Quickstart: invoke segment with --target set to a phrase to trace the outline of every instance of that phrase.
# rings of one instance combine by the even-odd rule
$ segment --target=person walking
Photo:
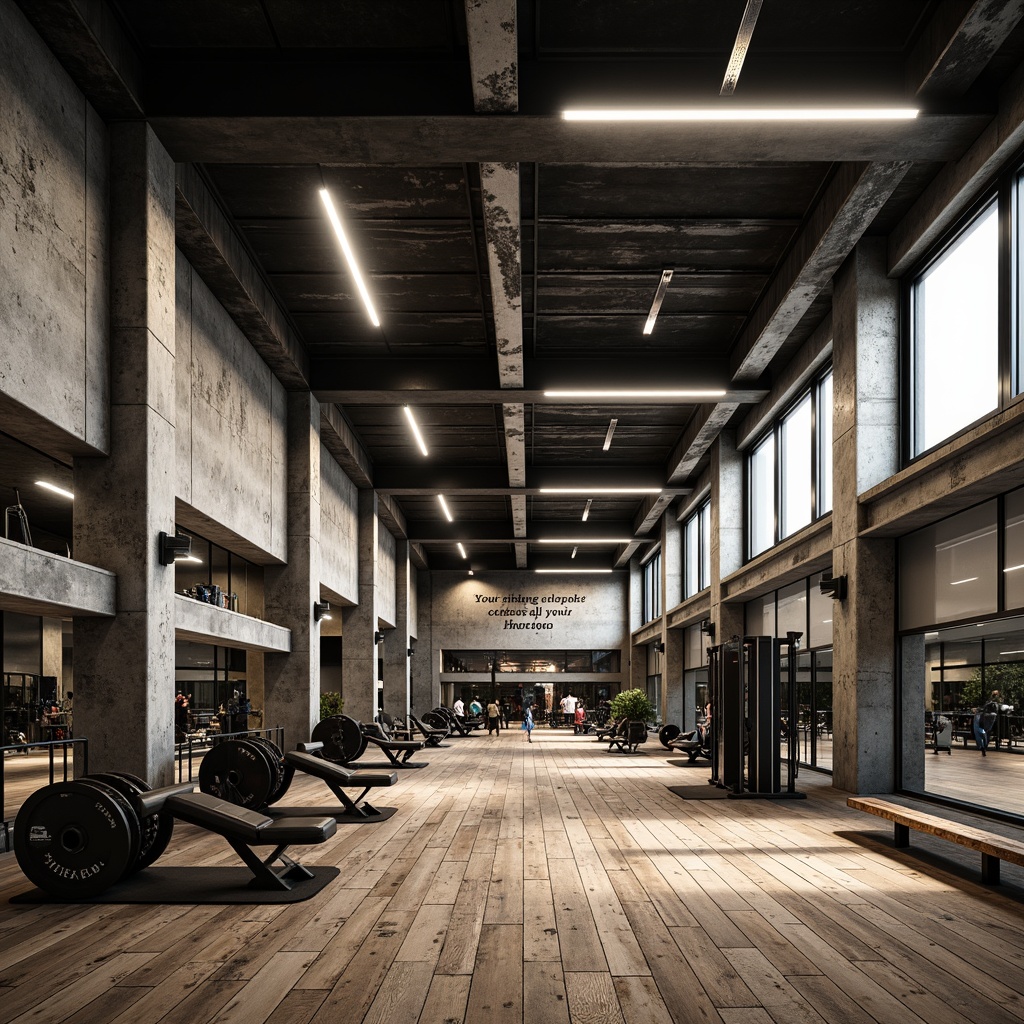
[[[496,734],[500,734],[500,712],[498,706],[493,699],[487,706],[487,729],[489,735]]]
[[[532,713],[532,709],[529,705],[524,708],[522,729],[526,734],[527,741],[532,744],[532,733],[534,726],[534,722]]]
[[[578,699],[570,693],[566,694],[564,707],[565,719],[565,724],[567,727],[575,725],[575,715]]]
[[[465,706],[463,701],[460,696],[454,703],[453,707],[454,713],[458,718],[463,719],[465,716]]]

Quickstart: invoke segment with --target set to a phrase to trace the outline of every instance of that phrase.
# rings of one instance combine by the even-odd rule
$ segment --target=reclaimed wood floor
[[[807,801],[681,800],[665,786],[705,783],[707,768],[672,768],[654,738],[638,756],[611,755],[589,738],[538,729],[528,746],[518,731],[454,741],[376,801],[400,811],[381,824],[343,826],[327,845],[294,852],[305,863],[337,864],[343,873],[312,901],[286,906],[27,906],[7,901],[30,887],[10,854],[0,856],[0,1023],[199,1024],[206,1022],[372,1024],[690,1024],[790,1024],[813,1021],[996,1024],[1024,1019],[1024,872],[1006,865],[999,892],[981,887],[976,859],[923,842],[909,852],[893,850],[884,824],[848,809],[827,778],[806,772],[799,782]],[[218,837],[180,826],[162,864],[233,864],[235,856]],[[327,793],[317,782],[297,780],[286,802],[324,802]]]

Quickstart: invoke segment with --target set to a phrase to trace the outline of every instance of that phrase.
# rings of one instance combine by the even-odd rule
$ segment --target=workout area
[[[0,1024],[943,1024],[1024,1020],[1024,0],[238,0],[0,0]]]

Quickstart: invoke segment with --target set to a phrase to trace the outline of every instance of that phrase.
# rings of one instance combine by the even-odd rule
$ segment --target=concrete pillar
[[[863,539],[858,536],[858,494],[896,472],[899,458],[899,285],[886,277],[886,252],[884,239],[868,239],[859,244],[836,276],[833,303],[834,342],[833,347],[834,427],[833,458],[833,575],[848,577],[848,598],[834,602],[833,624],[834,748],[834,786],[853,792],[891,792],[895,785],[895,656],[893,636],[896,607],[895,578],[895,542],[888,539]]]
[[[291,653],[267,653],[263,660],[264,726],[283,726],[286,749],[293,749],[297,743],[307,741],[319,717],[319,625],[314,621],[313,606],[320,598],[321,555],[320,542],[321,519],[320,498],[320,405],[309,392],[293,392],[287,396],[287,564],[265,569],[265,618],[291,629]]]
[[[41,672],[44,677],[56,677],[58,694],[62,691],[61,681],[63,672],[63,632],[61,619],[42,617],[42,659]]]
[[[441,651],[434,646],[432,623],[432,573],[420,571],[417,575],[417,605],[418,609],[417,640],[411,664],[411,706],[417,713],[435,707],[441,702],[440,679]]]
[[[116,616],[112,619],[78,618],[75,623],[75,735],[88,737],[90,771],[130,771],[159,786],[172,780],[174,744],[174,567],[159,564],[158,533],[175,533],[175,165],[146,124],[133,122],[115,124],[110,128],[111,212],[110,457],[75,459],[74,549],[76,558],[117,573]]]
[[[377,496],[373,490],[365,489],[358,492],[358,569],[357,574],[358,604],[343,610],[342,692],[345,702],[345,714],[365,723],[373,722],[376,712],[377,670],[378,649],[374,642],[374,634],[378,629],[377,600],[377,566],[379,521],[377,513]]]
[[[410,546],[407,540],[396,541],[395,570],[395,602],[396,612],[395,629],[386,633],[384,647],[384,710],[393,716],[407,718],[410,702],[410,657],[408,653],[410,646]],[[430,708],[416,708],[417,712]]]
[[[742,603],[727,603],[723,597],[721,582],[744,564],[744,455],[736,449],[735,431],[727,430],[720,433],[711,450],[711,576],[710,591],[711,621],[715,627],[714,637],[709,640],[710,645],[720,644],[744,633],[744,609]]]

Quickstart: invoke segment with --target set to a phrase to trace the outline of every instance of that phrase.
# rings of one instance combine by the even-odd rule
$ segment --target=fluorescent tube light
[[[535,573],[542,574],[566,573],[583,574],[606,574],[614,571],[610,568],[604,568],[590,569],[574,567],[567,567],[555,569],[534,569]]]
[[[603,445],[603,451],[608,451],[610,448],[613,436],[618,422],[618,418],[611,418]]]
[[[74,501],[74,494],[70,491],[45,481],[37,480],[36,485]]]
[[[545,544],[571,544],[575,545],[584,544],[624,544],[631,543],[631,538],[618,538],[611,537],[607,538],[539,538],[536,543]]]
[[[592,499],[588,499],[585,506],[582,516],[582,521],[587,521],[589,516],[592,503]]]
[[[539,493],[550,494],[661,494],[663,489],[659,487],[599,487],[577,488],[566,487],[560,488],[556,487],[542,488],[538,489]]]
[[[454,520],[443,495],[439,494],[437,496],[443,512],[448,522],[453,522]]]
[[[958,585],[978,580],[980,578],[976,576],[955,581],[951,581],[950,585]]]
[[[464,547],[462,543],[458,541],[457,547],[462,558],[465,559],[468,557]]]
[[[724,397],[727,392],[721,389],[696,390],[680,389],[589,389],[585,390],[552,390],[544,391],[544,397],[553,398],[576,398],[580,399],[603,398],[619,399],[628,398],[651,399],[662,398],[695,399]]]
[[[774,121],[780,122],[797,121],[891,121],[915,119],[920,111],[916,108],[732,108],[724,106],[715,108],[615,109],[565,110],[562,115],[564,120],[602,122],[703,122]]]
[[[657,287],[643,331],[643,335],[650,335],[652,331],[673,274],[673,269],[664,269]]]
[[[570,557],[574,560],[577,554],[578,548],[578,547],[574,547],[573,549]]]
[[[404,412],[409,423],[417,444],[421,452],[424,456],[428,456],[429,453],[411,408],[408,406],[404,406]]]
[[[1012,572],[1017,570],[1024,569],[1024,563],[1004,568],[1004,573]]]
[[[341,246],[342,251],[372,324],[376,327],[380,327],[380,322],[364,282],[353,250],[348,240],[339,216],[327,188],[322,188],[319,193],[330,221]]]

